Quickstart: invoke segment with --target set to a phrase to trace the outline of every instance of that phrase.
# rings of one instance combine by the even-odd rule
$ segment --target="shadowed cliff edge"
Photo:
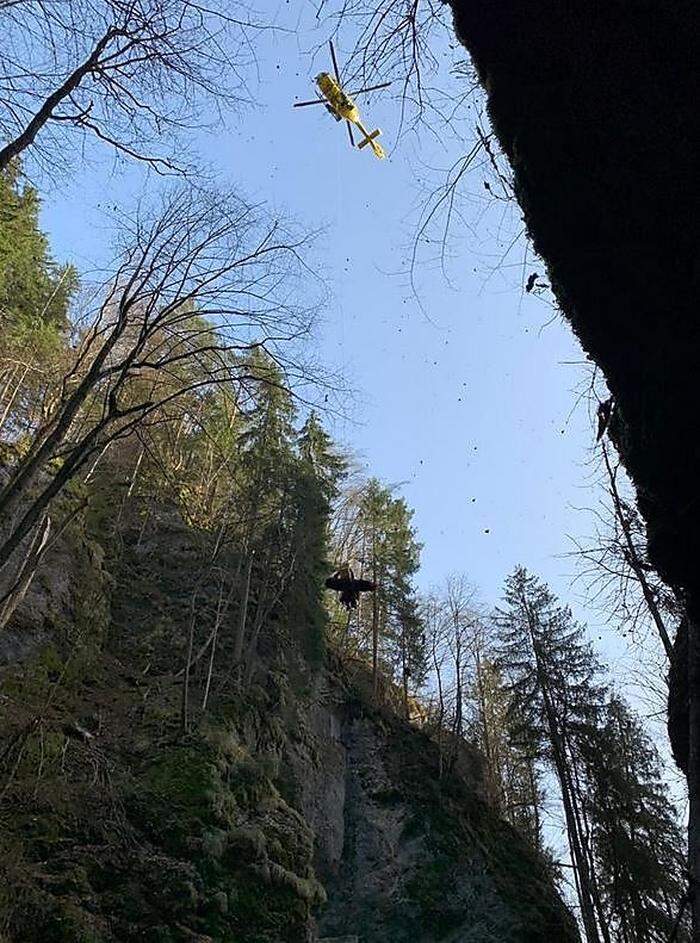
[[[591,359],[601,368],[615,403],[610,434],[635,485],[640,509],[647,523],[651,559],[668,583],[686,598],[688,618],[679,634],[670,679],[669,731],[676,761],[688,776],[691,810],[689,836],[690,870],[694,880],[695,939],[700,939],[700,654],[696,628],[700,614],[700,517],[697,365],[700,359],[700,332],[698,325],[700,193],[698,186],[697,143],[700,133],[697,91],[700,86],[700,59],[697,54],[698,7],[684,0],[662,3],[518,2],[486,3],[479,0],[452,0],[456,33],[471,55],[487,94],[490,119],[513,169],[517,195],[533,245],[545,261],[560,307]]]

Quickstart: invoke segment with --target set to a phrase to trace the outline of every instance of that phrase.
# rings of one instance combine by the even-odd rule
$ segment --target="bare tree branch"
[[[249,35],[270,25],[247,14],[242,6],[215,2],[207,7],[192,0],[16,0],[0,5],[0,31],[4,37],[0,57],[0,137],[7,141],[0,150],[0,171],[21,155],[29,155],[35,165],[52,172],[57,166],[70,166],[73,152],[65,147],[74,139],[79,146],[89,137],[109,145],[118,154],[145,163],[160,174],[184,173],[190,169],[182,132],[219,121],[223,105],[234,106],[250,98],[244,78],[252,57]]]
[[[220,386],[238,388],[257,374],[251,373],[250,352],[262,346],[281,369],[284,383],[328,382],[319,368],[312,372],[303,358],[303,346],[312,326],[316,307],[300,300],[308,293],[308,277],[302,256],[309,239],[233,196],[178,187],[165,196],[154,212],[142,208],[119,241],[116,264],[105,286],[93,295],[94,306],[82,315],[83,330],[70,367],[59,384],[55,404],[0,493],[0,510],[5,520],[14,522],[0,550],[0,566],[6,562],[67,483],[105,446],[168,414],[172,406],[186,398],[193,400]]]

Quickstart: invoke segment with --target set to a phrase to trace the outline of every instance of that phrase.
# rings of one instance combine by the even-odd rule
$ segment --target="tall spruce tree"
[[[543,793],[540,738],[531,727],[523,727],[509,708],[511,698],[500,668],[488,654],[481,658],[476,670],[474,686],[474,696],[478,705],[478,717],[477,730],[480,744],[485,757],[491,791],[495,802],[504,817],[523,833],[534,847],[543,850],[542,813]]]
[[[290,624],[299,627],[307,654],[317,657],[322,650],[327,617],[323,604],[323,582],[329,568],[327,557],[331,509],[346,472],[347,461],[338,452],[315,412],[311,412],[297,436],[297,458],[293,483],[292,502],[295,518],[292,540],[295,548],[295,561],[289,587],[285,596]]]
[[[657,750],[638,719],[619,696],[611,694],[600,713],[599,723],[581,739],[580,752],[586,785],[586,812],[591,824],[595,864],[599,874],[604,911],[613,939],[622,943],[653,943],[670,940],[677,919],[681,911],[686,889],[683,833],[661,775],[661,763]],[[675,937],[678,942],[689,939],[689,926],[681,919]]]
[[[240,550],[236,579],[239,584],[240,612],[234,647],[234,661],[238,666],[245,660],[249,674],[261,631],[268,616],[278,604],[289,582],[295,566],[293,496],[296,466],[294,421],[295,413],[293,400],[278,366],[265,352],[255,349],[246,368],[253,379],[252,402],[244,418],[244,428],[238,441],[239,455],[237,531]]]
[[[374,478],[367,483],[360,508],[364,534],[363,544],[366,549],[366,573],[378,586],[371,599],[371,624],[373,687],[376,696],[382,656],[397,675],[404,692],[404,705],[406,710],[409,685],[417,686],[423,679],[427,657],[424,635],[413,580],[419,566],[420,548],[412,523],[413,513],[403,499],[393,497],[391,490]]]
[[[255,549],[255,544],[261,542],[270,543],[264,538],[269,528],[278,528],[284,518],[290,500],[291,466],[294,460],[294,404],[281,372],[275,361],[263,351],[255,349],[251,355],[248,369],[253,378],[252,403],[245,416],[245,427],[238,441],[242,470],[240,485],[240,519],[243,536],[244,550]]]
[[[19,166],[14,164],[0,174],[0,314],[4,323],[4,329],[27,336],[43,328],[47,338],[66,328],[67,308],[77,282],[77,277],[73,267],[57,265],[51,257],[46,237],[39,229],[39,218],[40,201],[36,190],[32,186],[22,184]]]
[[[583,821],[572,748],[575,735],[592,722],[601,694],[596,678],[599,666],[585,637],[583,628],[575,622],[569,609],[558,605],[549,589],[519,566],[506,581],[504,607],[498,610],[496,618],[499,631],[499,665],[506,676],[511,697],[510,712],[515,719],[517,735],[532,743],[539,742],[543,756],[549,761],[558,781],[582,922],[587,943],[609,942],[609,934],[602,918],[600,894],[592,864],[586,826]]]
[[[505,606],[497,613],[500,639],[498,663],[507,680],[510,716],[515,719],[515,737],[539,743],[539,754],[557,777],[584,931],[587,942],[650,943],[669,939],[684,898],[682,838],[674,808],[662,781],[658,754],[641,724],[624,702],[601,683],[601,669],[581,626],[575,622],[568,607],[560,606],[546,586],[519,567],[506,582]],[[677,940],[687,939],[687,931],[682,921],[675,930]]]

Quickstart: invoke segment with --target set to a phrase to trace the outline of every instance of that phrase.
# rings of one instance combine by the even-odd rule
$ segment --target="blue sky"
[[[446,134],[441,141],[426,133],[397,135],[401,109],[391,90],[362,101],[367,125],[381,125],[389,159],[379,163],[368,151],[351,151],[344,129],[321,108],[292,109],[293,100],[314,97],[313,75],[330,66],[321,31],[263,33],[256,48],[260,83],[253,86],[257,103],[228,118],[227,129],[197,136],[196,147],[223,186],[232,186],[321,233],[310,259],[326,280],[331,295],[316,336],[321,359],[341,370],[356,393],[344,402],[346,416],[327,418],[336,439],[357,453],[368,472],[397,485],[415,511],[415,524],[424,546],[420,585],[427,587],[454,571],[467,573],[488,605],[497,602],[504,577],[519,562],[536,572],[593,624],[596,617],[579,609],[569,587],[574,562],[561,556],[572,548],[567,535],[583,536],[591,531],[590,516],[575,509],[594,502],[590,484],[593,433],[585,403],[576,403],[586,376],[581,351],[570,331],[543,300],[523,292],[526,275],[543,267],[527,260],[518,211],[492,202],[483,186],[487,171],[477,164],[465,179],[460,209],[464,222],[453,227],[444,271],[436,261],[438,224],[421,245],[413,281],[409,278],[410,256],[427,195],[444,180],[443,170],[471,146],[479,104],[475,99],[464,111],[461,142]],[[108,206],[126,208],[161,181],[92,151],[90,162],[46,192],[42,219],[58,259],[72,259],[82,271],[104,260],[109,237]],[[624,651],[609,627],[594,627],[608,658],[619,659]],[[454,53],[445,44],[445,62]]]
[[[487,607],[498,603],[505,576],[519,563],[538,573],[587,625],[619,686],[644,713],[647,707],[631,669],[639,666],[639,656],[594,611],[585,609],[570,584],[575,568],[570,537],[584,538],[593,531],[591,514],[579,509],[597,502],[592,480],[594,433],[585,400],[579,396],[589,377],[584,356],[570,330],[545,300],[523,292],[527,275],[544,268],[529,256],[517,208],[494,203],[483,184],[492,178],[479,160],[465,178],[443,265],[439,263],[441,215],[421,242],[412,277],[409,270],[413,247],[429,194],[444,181],[444,171],[473,145],[475,121],[481,117],[478,99],[466,104],[456,134],[405,133],[399,140],[400,108],[392,89],[361,101],[367,126],[381,126],[389,158],[383,162],[349,147],[345,129],[320,108],[292,109],[292,101],[314,97],[313,75],[330,67],[323,32],[265,33],[257,42],[259,83],[253,86],[257,103],[227,118],[227,129],[197,136],[196,148],[222,186],[229,186],[320,233],[310,259],[325,280],[330,295],[316,337],[320,359],[342,372],[355,392],[344,400],[342,415],[325,417],[336,440],[356,454],[367,472],[397,486],[415,512],[415,526],[424,545],[419,583],[425,589],[454,572],[467,574]],[[90,151],[90,161],[46,191],[42,220],[56,255],[85,271],[106,260],[111,225],[104,210],[117,206],[124,210],[163,182],[102,152]],[[651,723],[663,755],[669,754],[661,721]],[[439,58],[448,64],[456,54],[446,42]]]

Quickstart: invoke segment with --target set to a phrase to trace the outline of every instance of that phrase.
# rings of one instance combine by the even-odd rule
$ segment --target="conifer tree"
[[[474,695],[479,705],[477,730],[481,747],[485,757],[492,795],[503,816],[528,838],[533,847],[543,850],[542,818],[541,808],[544,797],[542,782],[541,745],[533,730],[519,724],[513,712],[509,709],[510,697],[500,667],[488,654],[478,665],[474,686]]]
[[[283,503],[287,502],[291,463],[293,459],[294,424],[295,412],[292,398],[284,383],[282,374],[276,363],[262,351],[255,349],[251,355],[248,369],[253,378],[252,403],[245,416],[245,426],[238,443],[244,474],[241,484],[240,505],[240,516],[246,548],[261,539],[267,527],[275,525]]]
[[[71,266],[58,266],[51,257],[46,236],[40,231],[38,218],[40,203],[36,189],[22,184],[19,166],[14,162],[0,174],[0,426],[7,438],[10,425],[12,438],[32,428],[41,418],[49,391],[57,383],[68,324],[68,307],[77,286],[77,275]]]
[[[620,697],[613,694],[607,700],[600,714],[600,721],[581,742],[580,751],[586,786],[586,811],[591,823],[595,863],[599,875],[605,918],[611,929],[613,939],[622,943],[653,943],[670,940],[686,891],[683,834],[663,780],[658,752],[638,719]],[[689,938],[687,925],[681,921],[675,937],[678,942]]]
[[[373,692],[378,697],[381,673],[392,676],[402,686],[404,710],[408,712],[410,694],[419,688],[425,677],[428,659],[428,644],[425,637],[423,608],[417,596],[414,581],[419,565],[421,546],[417,540],[412,521],[413,512],[402,498],[394,497],[392,490],[375,478],[346,487],[336,504],[332,532],[336,564],[351,564],[356,575],[374,581],[376,590],[361,597],[356,614],[337,621],[345,627],[340,633],[344,646],[350,644],[371,658]]]
[[[317,655],[323,644],[327,619],[323,605],[323,580],[329,569],[327,554],[331,509],[346,471],[346,461],[338,452],[316,413],[311,411],[297,437],[298,458],[296,464],[292,500],[295,516],[292,538],[296,556],[294,569],[286,597],[289,623],[301,631],[309,654]]]
[[[407,701],[409,680],[412,676],[421,681],[427,657],[418,608],[418,604],[412,580],[419,567],[420,549],[412,524],[413,513],[403,499],[393,497],[390,489],[381,485],[377,479],[371,479],[367,484],[360,508],[367,559],[367,575],[376,583],[377,589],[371,596],[371,629],[373,688],[377,695],[380,664],[383,655],[397,672]]]
[[[637,943],[669,940],[684,899],[682,836],[672,802],[662,781],[658,754],[638,719],[618,696],[612,694],[600,681],[601,669],[581,626],[575,623],[568,607],[561,607],[545,585],[519,567],[506,582],[506,607],[498,611],[499,639],[499,666],[507,679],[510,716],[516,718],[515,738],[538,744],[538,751],[557,777],[586,940]],[[682,922],[675,930],[677,941],[688,937]]]
[[[240,584],[240,615],[234,648],[234,662],[239,666],[245,659],[249,670],[265,618],[277,603],[292,573],[295,561],[292,539],[294,520],[292,500],[295,462],[294,443],[294,404],[278,365],[263,351],[254,349],[247,368],[253,379],[252,404],[245,415],[245,426],[238,443],[241,474],[237,491],[239,539],[241,549],[236,577]],[[253,604],[252,626],[248,628],[248,609]]]
[[[6,326],[11,326],[13,330],[36,328],[41,324],[56,331],[64,331],[67,325],[67,310],[71,295],[76,286],[77,277],[73,267],[57,265],[50,256],[47,238],[39,229],[40,200],[37,191],[28,184],[22,185],[19,165],[13,164],[0,174],[0,313]]]
[[[531,743],[539,743],[543,755],[549,760],[558,780],[582,921],[587,943],[608,942],[609,935],[601,914],[600,894],[592,864],[588,832],[582,813],[572,749],[575,737],[594,720],[601,693],[596,681],[598,664],[584,637],[584,629],[575,623],[569,609],[558,605],[548,588],[519,566],[506,581],[505,607],[496,611],[499,631],[499,664],[507,678],[511,698],[510,711],[517,720],[518,734]]]

